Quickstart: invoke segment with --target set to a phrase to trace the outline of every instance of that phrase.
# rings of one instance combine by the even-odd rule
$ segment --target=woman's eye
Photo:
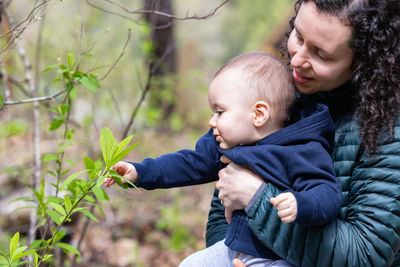
[[[302,42],[303,42],[303,39],[299,33],[294,29],[295,33],[295,38],[296,36],[297,41]]]
[[[323,60],[327,60],[326,56],[322,54],[321,53],[321,52],[317,50],[315,53],[317,56],[319,58]]]

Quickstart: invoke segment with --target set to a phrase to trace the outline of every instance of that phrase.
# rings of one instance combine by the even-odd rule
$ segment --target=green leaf
[[[51,196],[50,195],[47,199],[48,201],[53,202],[59,203],[63,203],[63,199],[59,197]]]
[[[98,187],[94,187],[93,190],[93,192],[97,199],[101,204],[104,204],[105,197],[103,192],[105,191],[102,188]]]
[[[66,195],[65,197],[64,195],[64,203],[66,211],[68,212],[70,211],[72,206],[70,198]]]
[[[113,135],[110,129],[106,127],[105,126],[102,130],[100,137],[100,145],[102,152],[105,164],[107,169],[111,167],[112,165],[110,164],[112,157],[114,154],[114,150],[116,149],[116,145],[117,141],[115,140]]]
[[[73,99],[75,99],[77,94],[76,89],[76,87],[72,87],[69,93],[70,97]]]
[[[125,189],[129,187],[128,184],[130,185],[139,191],[140,191],[131,181],[124,177],[120,175],[115,171],[113,170],[109,170],[109,174],[119,186]],[[122,183],[121,179],[122,180],[126,181],[124,182],[126,183]]]
[[[58,159],[58,155],[54,154],[47,154],[43,156],[42,159],[43,162],[47,162],[51,161],[56,160]]]
[[[19,247],[16,251],[13,257],[12,256],[12,261],[16,260],[25,256],[32,254],[32,250],[31,250],[24,252],[25,251],[27,247],[25,246],[23,247]]]
[[[54,237],[54,238],[53,242],[55,243],[59,241],[66,236],[67,232],[62,230],[58,231],[57,233]]]
[[[0,266],[10,266],[7,258],[1,255],[0,256]]]
[[[66,215],[66,211],[60,204],[54,203],[50,203],[48,204],[52,207],[58,212],[62,215],[64,216]]]
[[[42,73],[48,72],[49,71],[59,66],[58,64],[54,64],[47,67],[47,68],[42,71]]]
[[[62,222],[61,222],[59,214],[53,210],[46,210],[46,212],[50,217],[57,225],[61,225]]]
[[[39,258],[38,255],[34,249],[33,252],[35,266],[38,266],[38,262]]]
[[[32,249],[35,249],[39,247],[43,244],[44,240],[42,239],[37,239],[39,240],[35,240],[30,244],[30,248]]]
[[[91,219],[97,222],[98,222],[98,219],[89,211],[85,209],[83,209],[79,211]]]
[[[57,243],[56,246],[63,248],[67,253],[70,252],[79,256],[80,256],[80,254],[79,250],[69,244],[60,242],[61,243]]]
[[[1,109],[4,105],[4,99],[2,95],[0,93],[0,107]]]
[[[129,147],[117,154],[115,154],[111,162],[112,163],[111,166],[115,164],[121,160],[132,150],[136,147],[137,143],[135,143],[135,144]]]
[[[89,89],[94,92],[96,92],[97,88],[99,88],[99,85],[97,79],[93,76],[86,76],[88,75],[84,76],[79,80],[83,85]]]
[[[85,158],[84,156],[84,160],[85,168],[88,169],[94,169],[95,167],[95,163],[91,158],[86,156]]]
[[[20,198],[16,198],[8,202],[10,204],[14,202],[20,201],[24,201],[35,202],[35,200],[31,197],[18,197]]]
[[[62,117],[61,117],[54,119],[51,123],[51,124],[49,128],[50,131],[53,131],[59,128],[66,120],[66,118]]]
[[[69,110],[70,106],[61,104],[60,106],[59,104],[59,114],[64,115],[62,116],[66,115]]]
[[[72,54],[70,53],[69,52],[67,56],[68,66],[71,70],[72,69],[74,65],[74,59]]]
[[[74,173],[71,175],[66,179],[64,181],[60,187],[61,190],[63,190],[76,178],[80,175],[88,171],[89,170],[84,170]]]
[[[10,241],[9,247],[10,255],[12,258],[13,256],[14,255],[17,248],[19,242],[20,234],[19,232],[16,232]]]
[[[92,196],[88,195],[87,195],[83,198],[86,200],[90,202],[95,203],[96,201],[95,200]]]

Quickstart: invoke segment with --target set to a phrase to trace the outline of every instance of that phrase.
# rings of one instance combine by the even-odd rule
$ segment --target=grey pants
[[[232,259],[238,258],[248,267],[293,267],[291,264],[283,260],[274,260],[259,258],[241,253],[238,252],[231,249],[224,244],[224,239],[207,248],[190,255],[186,258],[180,263],[179,267],[221,267],[226,266],[233,267]]]

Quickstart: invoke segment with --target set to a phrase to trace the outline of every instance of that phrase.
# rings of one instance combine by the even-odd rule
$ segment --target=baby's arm
[[[136,169],[133,164],[128,163],[126,162],[120,161],[111,167],[111,169],[115,171],[120,175],[126,178],[133,183],[137,182],[138,175]],[[115,183],[115,181],[113,178],[105,178],[103,183],[107,188]],[[126,183],[125,182],[122,178],[121,181],[122,183]]]
[[[281,221],[285,223],[289,223],[293,222],[296,218],[297,214],[297,202],[295,196],[290,192],[286,192],[279,194],[275,197],[272,197],[270,200],[271,204],[278,210],[278,215],[281,219]]]

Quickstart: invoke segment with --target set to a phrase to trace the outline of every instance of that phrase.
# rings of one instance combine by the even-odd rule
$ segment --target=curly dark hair
[[[318,11],[337,17],[347,25],[352,26],[351,46],[354,56],[352,67],[353,73],[352,82],[355,86],[356,110],[355,114],[359,120],[361,137],[367,152],[375,152],[378,140],[382,140],[382,135],[388,134],[392,137],[395,124],[400,112],[400,0],[298,0],[295,5],[295,16],[289,21],[292,30],[296,16],[302,3],[309,1],[314,2]]]

